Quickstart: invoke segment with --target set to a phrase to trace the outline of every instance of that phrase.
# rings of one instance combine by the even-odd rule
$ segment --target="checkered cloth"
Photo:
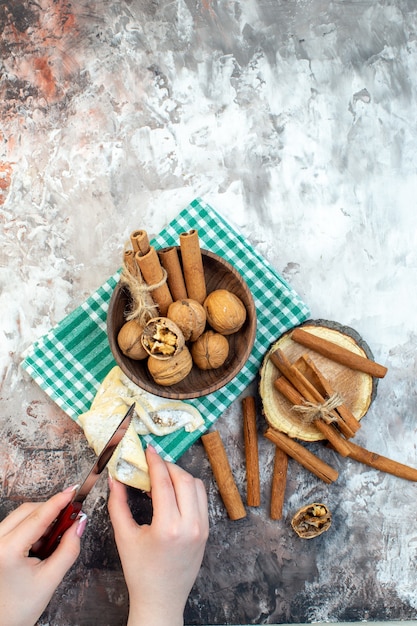
[[[295,292],[255,249],[213,209],[200,199],[194,199],[151,243],[156,249],[178,244],[180,234],[191,229],[197,229],[202,248],[209,250],[224,258],[242,274],[254,298],[257,315],[257,329],[255,342],[250,357],[239,374],[221,389],[205,397],[186,400],[200,411],[205,421],[204,427],[194,433],[187,433],[182,429],[173,434],[161,437],[145,436],[144,439],[152,444],[164,458],[175,461],[200,437],[255,378],[263,358],[271,343],[287,330],[303,322],[309,315],[308,308]],[[29,348],[21,365],[42,389],[73,419],[89,409],[98,388],[106,375],[115,364],[108,342],[106,328],[107,309],[113,290],[119,279],[120,269],[83,303]]]

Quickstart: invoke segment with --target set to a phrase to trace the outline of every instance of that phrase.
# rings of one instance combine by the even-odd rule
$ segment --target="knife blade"
[[[34,556],[43,560],[52,554],[59,544],[61,538],[64,533],[77,519],[81,510],[84,501],[102,473],[129,426],[135,406],[134,402],[129,408],[118,426],[104,447],[81,486],[75,493],[73,498],[69,504],[61,510],[58,516],[46,533],[33,545],[30,551],[30,556]]]

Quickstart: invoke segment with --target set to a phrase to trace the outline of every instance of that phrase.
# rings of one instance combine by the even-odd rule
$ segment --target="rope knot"
[[[141,326],[145,326],[147,322],[158,314],[158,308],[152,298],[151,293],[166,283],[167,279],[167,273],[165,269],[161,267],[163,275],[159,282],[151,285],[146,284],[140,272],[139,267],[135,264],[133,270],[124,262],[120,279],[121,283],[127,286],[132,299],[130,309],[126,316],[126,321],[136,319]]]
[[[294,405],[291,409],[302,414],[302,420],[308,424],[312,424],[317,419],[321,419],[328,424],[338,422],[340,419],[338,415],[334,413],[334,409],[343,404],[343,399],[338,393],[334,393],[322,403],[315,403],[307,401],[302,405]]]

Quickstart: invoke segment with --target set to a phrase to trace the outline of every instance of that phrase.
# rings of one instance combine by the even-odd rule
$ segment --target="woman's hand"
[[[80,540],[86,524],[86,518],[83,514],[64,534],[59,545],[53,554],[43,561],[29,555],[30,549],[45,532],[60,512],[71,500],[74,494],[75,486],[57,494],[44,503],[26,503],[17,508],[0,523],[0,621],[3,626],[33,626],[48,604],[55,590],[68,570],[78,557],[80,549]]]
[[[193,477],[177,465],[163,461],[151,446],[146,452],[152,487],[153,518],[151,525],[138,525],[133,518],[128,505],[126,487],[116,481],[110,480],[109,512],[115,533],[115,537],[129,593],[130,605],[128,626],[175,626],[183,624],[183,614],[186,601],[199,571],[209,530],[206,492],[202,481]]]

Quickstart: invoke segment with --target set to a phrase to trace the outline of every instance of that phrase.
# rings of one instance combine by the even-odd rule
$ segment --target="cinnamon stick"
[[[202,305],[207,295],[204,270],[198,234],[197,230],[193,229],[188,232],[181,233],[179,237],[184,278],[187,291],[188,297],[195,300]]]
[[[306,400],[312,402],[322,402],[323,398],[319,392],[315,388],[303,375],[298,369],[294,368],[282,350],[278,348],[270,354],[270,360],[277,368],[292,384],[303,397]]]
[[[271,360],[274,364],[293,386],[303,397],[303,399],[314,404],[323,404],[325,400],[315,388],[294,365],[291,364],[283,352],[279,348],[270,354]],[[349,450],[346,441],[336,429],[333,425],[327,423],[319,417],[314,420],[314,425],[342,456],[348,456]],[[338,419],[333,410],[330,414]]]
[[[338,425],[340,429],[346,437],[351,437],[358,431],[361,426],[359,421],[355,417],[346,404],[342,403],[336,407],[335,411],[337,412],[343,421],[343,425],[340,421]],[[322,393],[323,397],[331,397],[335,392],[329,380],[322,373],[309,355],[305,354],[300,359],[300,361],[304,362],[316,378],[316,388]]]
[[[137,230],[131,233],[130,238],[134,252],[140,252],[141,255],[145,255],[149,252],[150,246],[148,235],[145,230]]]
[[[270,518],[274,520],[278,520],[282,518],[283,507],[287,476],[288,460],[288,455],[280,447],[276,446],[274,460],[274,465],[271,488]]]
[[[167,283],[174,301],[185,299],[188,297],[182,270],[178,254],[177,248],[173,246],[158,251],[158,254],[161,264],[167,272]]]
[[[218,431],[213,431],[201,436],[201,439],[206,452],[222,499],[229,517],[232,520],[237,520],[246,517],[246,511],[234,479],[223,443]]]
[[[165,276],[157,254],[153,246],[151,246],[148,252],[143,255],[139,252],[135,253],[135,258],[146,283],[151,289],[151,294],[153,299],[158,306],[159,310],[161,316],[165,316],[169,306],[173,302],[166,280],[164,280]]]
[[[258,439],[256,421],[256,406],[254,397],[249,396],[242,399],[243,415],[243,428],[245,451],[246,467],[247,495],[246,499],[247,505],[256,507],[260,505],[261,498],[260,493],[259,455],[258,450]]]
[[[292,458],[325,482],[330,483],[336,480],[338,476],[338,472],[315,455],[303,446],[283,433],[275,429],[268,427],[264,434],[264,436],[285,452]]]
[[[411,467],[400,463],[378,454],[370,451],[350,441],[349,443],[350,451],[349,457],[355,460],[373,468],[413,482],[417,482],[417,469]]]
[[[387,372],[387,368],[366,357],[356,354],[344,347],[340,346],[335,343],[300,328],[297,328],[292,331],[291,338],[296,342],[327,357],[332,360],[355,370],[367,373],[374,377],[383,378]]]
[[[136,263],[134,255],[134,251],[130,249],[126,249],[124,252],[123,257],[123,261],[126,268],[129,273],[133,276],[137,276],[138,272],[138,267]]]
[[[304,398],[295,388],[288,380],[285,376],[279,375],[274,382],[274,387],[293,405],[302,405],[304,402]]]

